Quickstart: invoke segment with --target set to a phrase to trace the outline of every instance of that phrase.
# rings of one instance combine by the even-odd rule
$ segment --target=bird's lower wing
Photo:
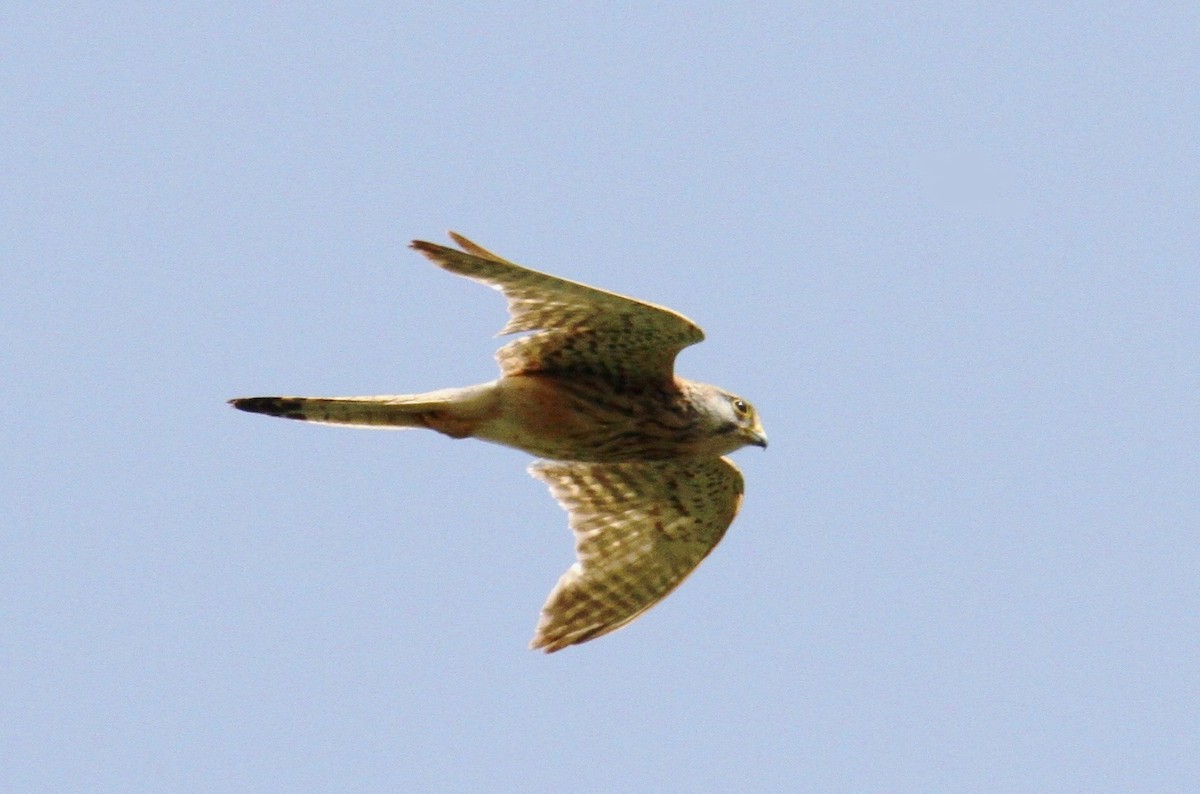
[[[530,468],[532,474],[547,483],[552,494],[569,513],[569,523],[576,536],[577,561],[565,572],[547,599],[531,647],[551,652],[598,637],[628,624],[675,589],[717,545],[740,508],[744,482],[738,469],[726,458],[607,464],[538,461]]]

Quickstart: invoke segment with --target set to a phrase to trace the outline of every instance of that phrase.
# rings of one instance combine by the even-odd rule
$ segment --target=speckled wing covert
[[[537,332],[504,345],[496,354],[503,375],[536,373],[599,377],[616,383],[669,381],[673,376],[674,359],[680,350],[703,339],[703,331],[687,318],[666,308],[525,268],[500,257],[452,231],[450,237],[462,247],[462,251],[423,241],[414,241],[411,246],[447,271],[483,282],[502,292],[507,299],[511,319],[500,333]]]
[[[550,652],[598,637],[628,624],[675,589],[715,547],[738,512],[744,490],[741,472],[726,458],[607,464],[539,461],[530,467],[531,474],[548,484],[552,494],[569,514],[569,524],[576,537],[577,562],[565,572],[547,599],[531,646]]]

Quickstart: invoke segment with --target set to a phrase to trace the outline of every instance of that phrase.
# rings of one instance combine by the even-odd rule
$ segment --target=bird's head
[[[701,414],[704,425],[704,444],[706,450],[719,455],[729,453],[747,444],[767,448],[767,438],[759,417],[753,406],[745,399],[715,387],[705,386],[700,401],[702,408]]]

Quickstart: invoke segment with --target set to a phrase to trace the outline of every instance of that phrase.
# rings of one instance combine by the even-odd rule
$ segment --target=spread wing
[[[546,600],[531,647],[551,652],[598,637],[628,624],[675,589],[715,547],[738,512],[744,488],[740,472],[726,457],[666,461],[602,464],[539,461],[529,468],[532,474],[548,484],[552,494],[569,514],[569,524],[576,537],[577,561],[563,575]]]
[[[511,318],[500,335],[529,331],[536,332],[507,344],[496,353],[503,375],[534,373],[599,377],[614,382],[672,380],[674,359],[680,350],[703,339],[703,331],[691,321],[669,309],[525,268],[495,255],[454,232],[449,233],[462,251],[423,241],[414,241],[411,246],[447,271],[488,284],[506,295]]]

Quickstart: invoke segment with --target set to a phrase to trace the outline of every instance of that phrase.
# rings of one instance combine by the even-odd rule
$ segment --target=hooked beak
[[[767,437],[761,429],[751,429],[747,434],[748,444],[760,447],[766,449],[768,445]]]

